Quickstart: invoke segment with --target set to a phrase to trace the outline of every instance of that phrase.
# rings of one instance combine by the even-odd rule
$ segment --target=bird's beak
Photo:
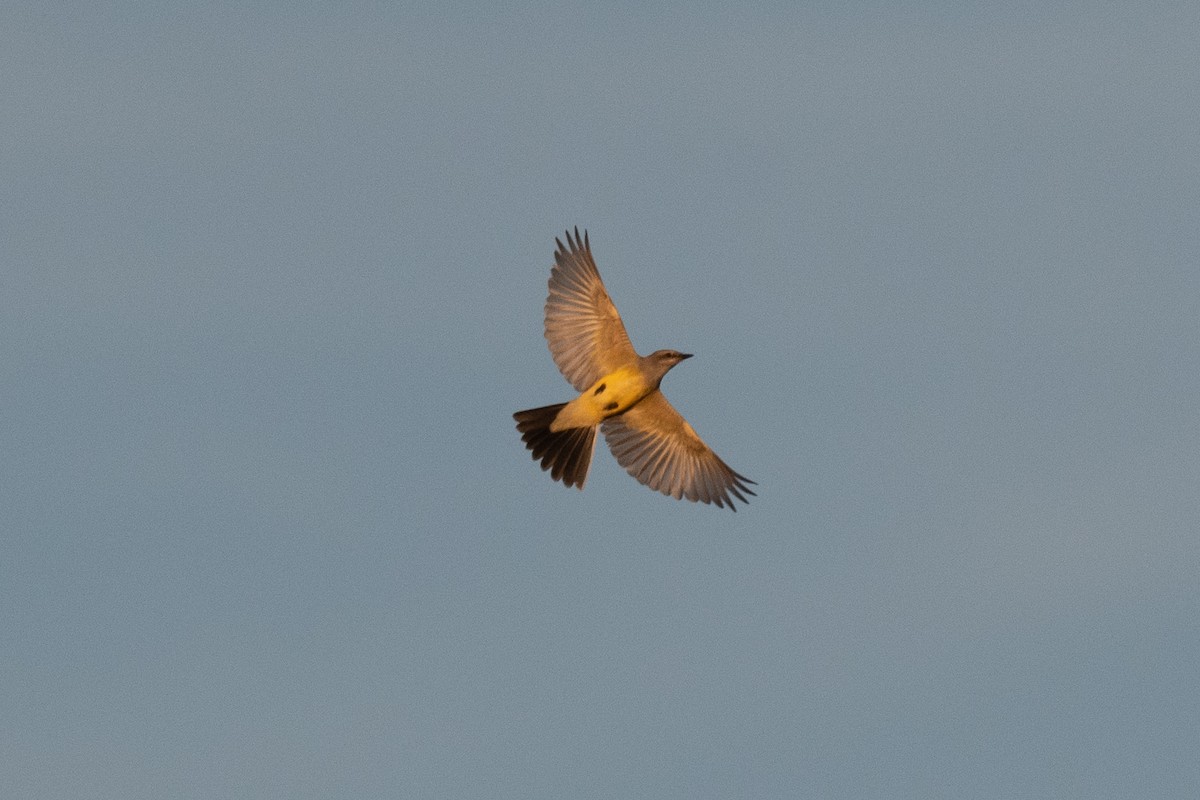
[[[694,354],[689,354],[681,353],[679,355],[679,359],[682,360],[688,359],[694,356],[692,355]]]

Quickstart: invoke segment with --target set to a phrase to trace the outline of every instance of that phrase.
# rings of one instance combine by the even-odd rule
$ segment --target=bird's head
[[[680,362],[693,356],[670,349],[656,351],[643,359],[643,363],[654,376],[659,380],[672,368]]]

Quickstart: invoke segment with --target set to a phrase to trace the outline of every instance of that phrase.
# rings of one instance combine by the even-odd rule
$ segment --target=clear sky
[[[1200,5],[1185,3],[821,4],[628,4],[600,12],[593,4],[8,3],[0,14],[0,512],[0,796],[16,798],[1184,798],[1200,791]],[[759,497],[736,513],[670,500],[635,483],[601,446],[585,492],[554,485],[523,450],[510,413],[571,397],[542,340],[542,310],[555,236],[587,227],[600,269],[639,351],[670,347],[697,354],[666,377],[665,393],[727,462],[759,483]]]

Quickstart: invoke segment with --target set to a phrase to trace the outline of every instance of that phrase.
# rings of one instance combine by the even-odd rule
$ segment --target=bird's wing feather
[[[566,232],[567,248],[556,238],[557,248],[549,282],[549,292],[545,307],[545,337],[556,365],[577,391],[583,391],[604,376],[638,359],[620,317],[605,289],[592,256],[586,232],[581,241],[577,227],[574,236]]]
[[[674,497],[735,508],[733,498],[747,504],[746,495],[755,495],[748,485],[755,483],[732,470],[707,446],[659,390],[655,390],[623,414],[608,418],[601,423],[601,429],[609,446],[620,464],[638,481],[660,492]]]

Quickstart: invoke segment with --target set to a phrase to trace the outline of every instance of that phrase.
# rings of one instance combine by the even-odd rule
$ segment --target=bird
[[[737,510],[733,499],[748,504],[747,495],[757,496],[748,486],[756,483],[726,465],[663,395],[659,385],[668,371],[693,355],[666,348],[642,357],[634,350],[621,318],[598,273],[586,229],[581,239],[577,225],[574,232],[565,231],[566,245],[557,237],[545,308],[545,336],[555,365],[579,394],[571,401],[515,412],[516,427],[532,456],[555,480],[582,490],[589,471],[598,428],[620,465],[639,482],[668,496]]]

